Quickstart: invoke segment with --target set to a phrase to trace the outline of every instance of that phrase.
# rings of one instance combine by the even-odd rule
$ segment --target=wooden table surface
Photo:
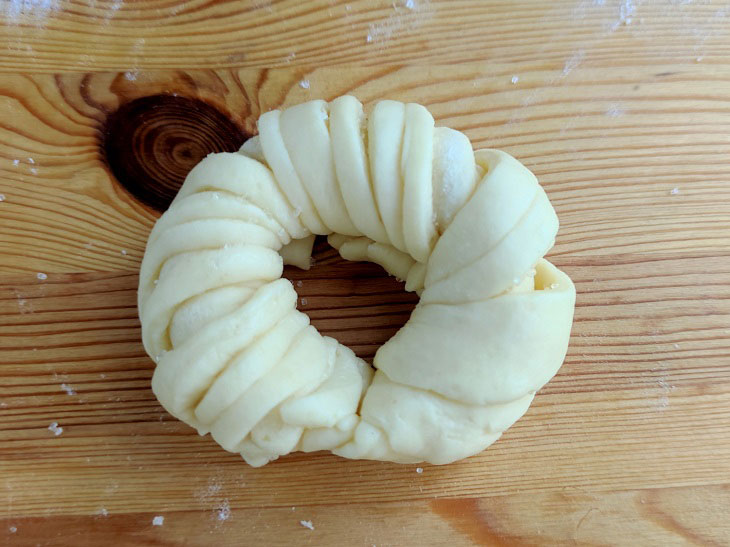
[[[0,5],[0,394],[0,544],[86,546],[113,545],[616,545],[730,545],[730,4],[710,0],[408,1],[365,2],[104,0],[7,0]],[[442,467],[345,460],[326,454],[292,455],[256,470],[163,412],[149,388],[153,364],[143,353],[136,309],[137,273],[148,233],[159,212],[121,186],[107,166],[110,118],[121,104],[162,93],[174,105],[187,98],[204,101],[233,122],[233,136],[253,133],[260,112],[312,99],[353,93],[368,105],[383,97],[428,105],[439,123],[465,131],[476,147],[496,147],[515,155],[537,174],[558,212],[562,227],[550,258],[574,278],[579,295],[570,350],[560,373],[538,394],[530,411],[489,450],[468,460]],[[367,357],[406,320],[415,299],[373,265],[345,264],[320,244],[313,271],[290,270],[315,325]],[[139,160],[168,174],[171,185],[208,146],[224,146],[232,131],[208,127],[199,140],[200,118],[162,117],[151,144],[136,132]]]

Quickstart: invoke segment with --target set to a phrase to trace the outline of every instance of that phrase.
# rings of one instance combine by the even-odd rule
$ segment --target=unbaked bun
[[[151,386],[164,408],[257,467],[292,451],[330,450],[343,457],[444,464],[481,452],[526,412],[536,392],[556,373],[566,355],[576,293],[571,280],[543,258],[554,242],[559,222],[547,197],[531,172],[511,156],[493,149],[473,152],[468,138],[456,131],[434,126],[433,118],[424,106],[382,100],[366,118],[359,100],[345,95],[329,103],[318,100],[261,115],[258,134],[237,153],[211,154],[191,171],[173,203],[151,231],[141,270],[138,301],[145,349],[157,363]],[[322,336],[296,308],[297,296],[290,282],[281,278],[284,262],[308,268],[314,234],[326,235],[345,259],[374,261],[422,297],[406,325],[375,353],[374,369],[336,340]]]

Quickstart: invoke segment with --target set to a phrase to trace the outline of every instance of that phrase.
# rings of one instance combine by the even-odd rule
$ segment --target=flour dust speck
[[[231,510],[230,505],[228,499],[225,499],[218,508],[216,513],[216,517],[218,521],[224,521],[229,519],[231,514]]]

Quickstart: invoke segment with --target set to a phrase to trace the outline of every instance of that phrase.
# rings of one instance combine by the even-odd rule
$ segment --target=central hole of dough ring
[[[403,282],[385,272],[381,266],[370,262],[359,262],[347,261],[340,256],[337,250],[327,243],[327,238],[319,236],[314,243],[311,260],[308,256],[301,258],[300,266],[312,266],[307,270],[291,265],[285,267],[283,276],[291,281],[299,296],[297,304],[298,309],[309,316],[312,324],[324,335],[333,337],[354,351],[356,355],[371,363],[377,349],[393,336],[407,321],[419,298],[415,293],[405,291]]]

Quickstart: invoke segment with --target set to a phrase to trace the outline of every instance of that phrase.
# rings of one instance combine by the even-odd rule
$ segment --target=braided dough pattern
[[[576,292],[570,279],[542,257],[552,246],[559,225],[555,212],[533,174],[510,155],[492,149],[473,152],[469,140],[457,131],[435,126],[433,117],[424,106],[382,100],[366,118],[359,100],[346,95],[328,103],[320,100],[261,115],[258,136],[248,140],[239,152],[210,155],[191,171],[173,203],[152,229],[141,269],[138,301],[145,349],[157,362],[151,386],[161,403],[173,415],[214,438],[224,449],[240,453],[249,464],[257,467],[292,451],[330,450],[343,457],[444,464],[478,453],[492,443],[527,410],[535,393],[555,374],[566,356]],[[314,234],[325,234],[345,259],[375,261],[422,297],[407,324],[376,353],[373,370],[338,341],[321,335],[296,308],[297,296],[289,280],[281,279],[284,262],[308,268]]]

